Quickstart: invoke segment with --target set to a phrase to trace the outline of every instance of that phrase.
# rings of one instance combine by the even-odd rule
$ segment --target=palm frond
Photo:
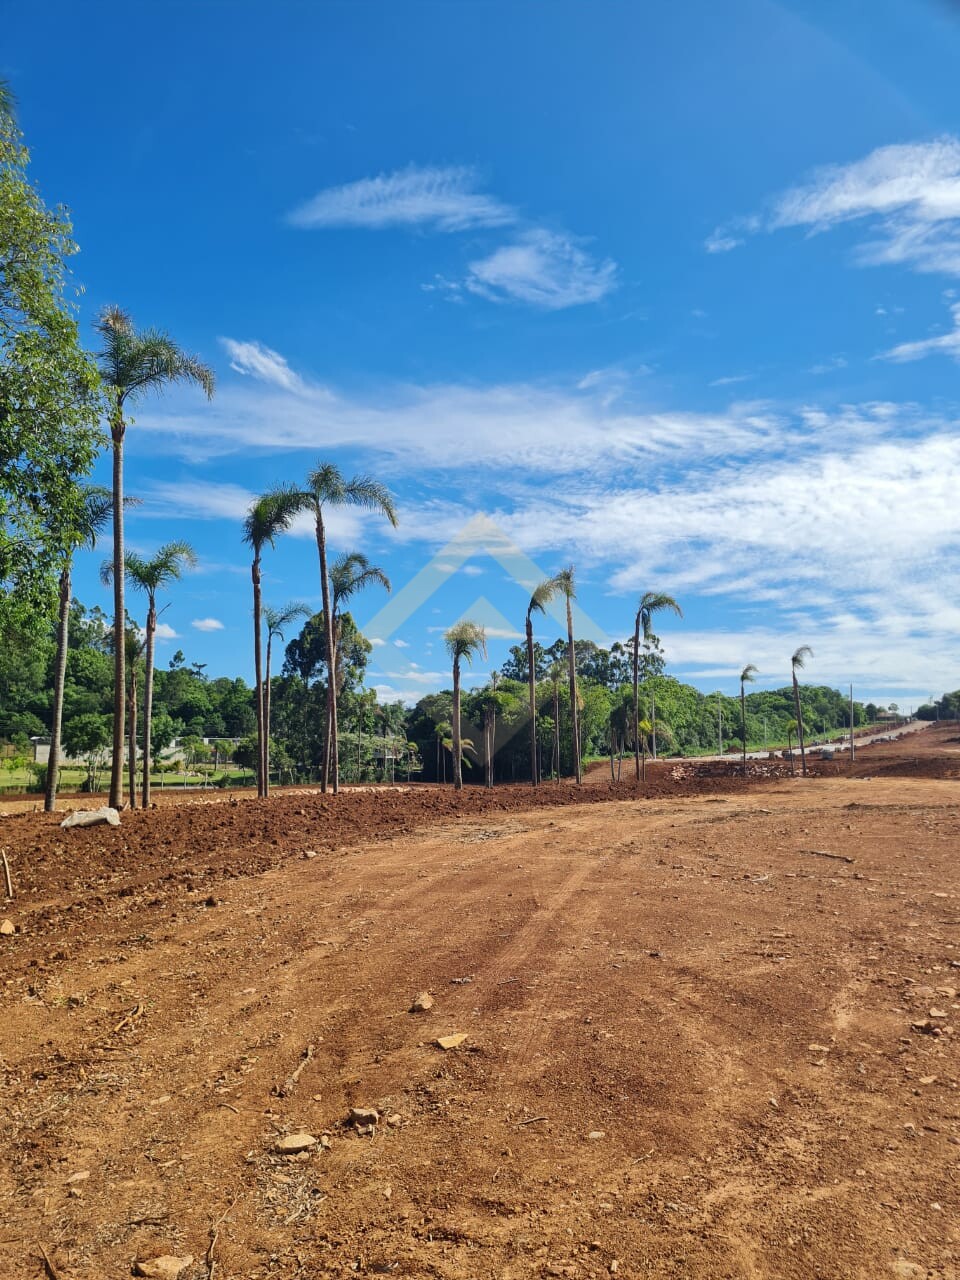
[[[291,522],[307,505],[307,495],[289,486],[280,486],[259,497],[251,506],[244,520],[242,530],[242,540],[258,554],[268,542],[272,547],[277,536],[288,529]]]
[[[453,625],[444,635],[444,643],[451,658],[472,663],[473,657],[480,653],[486,658],[486,638],[484,626],[470,621],[462,621]]]
[[[574,566],[572,565],[556,573],[554,580],[556,582],[558,592],[570,600],[576,599],[575,574]]]
[[[557,596],[563,592],[557,576],[555,576],[544,580],[535,587],[531,595],[527,613],[528,617],[535,612],[545,614],[546,606]]]
[[[209,399],[214,395],[215,377],[212,369],[198,356],[185,353],[168,334],[156,329],[137,331],[129,314],[115,305],[102,309],[95,327],[103,343],[98,358],[102,379],[114,392],[119,403],[148,390],[162,390],[168,383],[191,382],[199,386]]]
[[[290,602],[281,609],[275,609],[269,606],[263,606],[263,617],[270,635],[280,639],[284,638],[284,631],[289,624],[299,618],[306,618],[311,616],[311,611],[308,606],[301,602]]]
[[[753,664],[748,664],[743,670],[740,675],[740,680],[741,684],[749,682],[754,682],[755,676],[758,672],[758,668]]]
[[[813,649],[808,645],[801,645],[794,653],[791,658],[791,664],[794,669],[802,669],[805,665],[806,659],[813,656]]]
[[[666,610],[672,611],[678,616],[683,616],[681,607],[675,599],[668,594],[648,591],[640,599],[637,612],[637,622],[641,627],[645,641],[649,639],[652,633],[651,629],[653,615],[658,612]]]
[[[345,486],[344,491],[345,501],[365,509],[378,511],[385,515],[392,527],[397,527],[398,520],[393,498],[386,486],[366,476],[353,477]]]

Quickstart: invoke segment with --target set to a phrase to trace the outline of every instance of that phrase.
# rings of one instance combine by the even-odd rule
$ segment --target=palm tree
[[[129,703],[127,756],[128,760],[130,809],[135,809],[137,805],[136,770],[137,716],[138,699],[137,694],[139,661],[143,655],[145,638],[135,627],[126,632],[124,650],[128,681],[127,685]]]
[[[134,587],[144,592],[149,600],[145,632],[145,659],[146,665],[144,699],[142,808],[149,808],[150,801],[151,735],[155,641],[157,626],[156,596],[159,590],[180,579],[185,568],[194,566],[198,560],[192,546],[182,540],[163,545],[152,559],[146,560],[135,553],[125,555],[125,570]]]
[[[753,682],[758,669],[754,664],[748,664],[742,671],[740,675],[741,730],[742,744],[742,772],[746,777],[746,760],[747,740],[745,714],[745,683]]]
[[[644,593],[639,602],[635,620],[635,628],[633,642],[633,707],[635,762],[635,775],[637,780],[641,779],[641,764],[639,692],[639,667],[641,636],[646,643],[652,636],[652,617],[656,613],[667,609],[682,617],[682,610],[674,598],[666,594],[648,591]]]
[[[69,639],[69,619],[72,594],[72,552],[67,558],[61,573],[59,591],[59,615],[55,664],[51,735],[47,767],[44,808],[46,812],[54,812],[58,784],[64,691]],[[93,549],[111,511],[112,499],[109,490],[98,486],[85,486],[83,491],[77,545]]]
[[[262,656],[262,628],[261,561],[263,549],[268,544],[274,547],[277,536],[286,530],[301,507],[300,493],[290,487],[281,486],[263,495],[252,504],[243,522],[242,540],[254,550],[251,571],[253,599],[255,681],[255,698],[257,722],[258,756],[258,798],[266,795],[265,770],[266,763],[263,673]]]
[[[481,625],[468,621],[461,621],[450,628],[444,635],[444,642],[453,663],[452,751],[455,789],[462,790],[462,784],[461,701],[460,674],[462,661],[472,662],[473,657],[478,654],[486,655],[486,641],[485,630]]]
[[[265,677],[263,687],[263,795],[269,795],[270,761],[271,691],[271,663],[272,643],[274,638],[283,639],[286,628],[296,619],[310,617],[310,609],[302,602],[293,602],[278,610],[265,605],[262,610],[267,629],[267,644]]]
[[[544,579],[534,590],[527,609],[525,622],[528,671],[531,759],[531,782],[535,788],[539,782],[537,739],[536,672],[532,617],[533,612],[545,613],[546,607],[561,591],[561,585],[557,577]]]
[[[445,744],[449,739],[452,750],[452,728],[450,724],[441,721],[436,723],[434,733],[437,750],[437,781],[445,784],[445,757],[442,753]]]
[[[341,650],[342,632],[342,605],[355,594],[373,583],[383,586],[388,593],[392,590],[390,580],[382,569],[369,563],[369,559],[361,553],[351,552],[339,555],[330,567],[331,596],[334,627],[334,667],[336,674],[338,700],[344,681]],[[360,778],[360,741],[358,735],[358,782]],[[328,702],[327,741],[330,737],[329,703]]]
[[[117,809],[122,804],[124,719],[123,696],[125,670],[124,653],[125,608],[124,604],[123,447],[127,423],[126,407],[150,391],[161,391],[171,383],[188,382],[196,384],[212,399],[215,381],[212,369],[197,357],[187,354],[165,333],[155,329],[137,330],[128,314],[114,305],[101,311],[96,327],[103,344],[98,356],[101,379],[107,390],[109,424],[112,442],[114,637],[114,702],[113,751],[109,804]]]
[[[308,475],[306,490],[299,495],[301,508],[309,510],[314,518],[320,568],[327,657],[327,698],[329,731],[326,744],[322,791],[327,791],[332,766],[333,792],[339,791],[337,697],[335,672],[336,648],[330,581],[328,572],[324,512],[327,507],[350,505],[381,512],[395,528],[398,520],[392,498],[385,486],[363,475],[347,481],[335,465],[322,462]]]
[[[568,672],[569,682],[573,772],[578,785],[582,781],[577,688],[576,675],[576,662],[572,612],[572,602],[576,597],[573,565],[557,573],[555,580],[560,593],[565,597],[568,640]]]
[[[797,675],[798,669],[803,669],[807,658],[813,656],[813,652],[809,645],[803,645],[796,650],[791,658],[792,678],[797,725],[797,733],[801,755],[802,775],[806,776],[804,737],[804,730]]]
[[[793,719],[787,721],[786,727],[788,748],[791,770],[791,776],[795,776],[795,759],[793,749],[793,736],[797,729],[797,721]]]
[[[558,782],[560,773],[560,752],[559,729],[560,705],[559,700],[560,686],[565,673],[563,664],[559,662],[553,662],[548,670],[547,674],[551,683],[554,725],[554,731],[551,758],[551,763],[554,780]]]

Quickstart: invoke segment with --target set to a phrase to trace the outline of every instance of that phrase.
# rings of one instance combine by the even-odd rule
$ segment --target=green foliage
[[[99,381],[94,363],[81,349],[73,305],[65,299],[66,259],[76,252],[65,210],[48,211],[26,174],[29,158],[12,115],[0,100],[0,635],[12,624],[36,635],[55,613],[57,577],[76,545],[83,540],[81,478],[87,474],[103,442],[98,426],[101,405]]]

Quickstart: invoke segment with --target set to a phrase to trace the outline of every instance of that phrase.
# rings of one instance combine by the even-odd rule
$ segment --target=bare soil
[[[960,745],[953,725],[858,751],[857,764],[814,764],[807,780],[764,761],[742,779],[736,763],[651,767],[647,784],[610,785],[607,765],[592,769],[587,784],[454,792],[431,787],[342,793],[284,792],[267,801],[216,795],[123,816],[121,827],[62,831],[57,817],[28,812],[0,819],[17,895],[0,913],[17,931],[0,939],[0,1276],[95,1280],[129,1275],[136,1259],[193,1255],[181,1280],[380,1275],[470,1280],[543,1276],[795,1280],[960,1279],[960,1001]],[[300,1156],[277,1153],[280,1137],[304,1131],[321,1140]],[[367,1134],[347,1123],[350,1107],[375,1107],[382,1120]],[[428,1013],[407,1011],[419,991],[434,996]],[[447,1052],[435,1040],[450,1033],[467,1037]]]

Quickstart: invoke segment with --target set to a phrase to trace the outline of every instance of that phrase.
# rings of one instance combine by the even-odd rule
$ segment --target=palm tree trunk
[[[44,810],[52,813],[55,809],[58,783],[64,690],[69,636],[69,618],[71,595],[71,571],[69,561],[61,573],[59,598],[60,602],[55,666],[51,737],[47,766]]]
[[[264,784],[263,790],[264,796],[269,796],[270,778],[270,733],[271,711],[271,667],[272,633],[268,632],[268,638],[266,652],[266,664],[263,696],[264,712],[263,738]]]
[[[145,679],[143,739],[143,768],[142,807],[146,810],[150,805],[150,781],[152,746],[151,738],[152,724],[152,705],[154,681],[154,660],[157,619],[155,604],[151,598],[147,618],[145,660],[146,664]]]
[[[453,666],[453,694],[452,739],[453,775],[455,790],[462,790],[462,757],[460,715],[461,698],[460,685],[460,665],[459,658],[455,658]]]
[[[320,562],[322,597],[325,625],[328,676],[327,687],[328,720],[329,724],[327,755],[322,790],[326,792],[328,785],[328,767],[331,773],[334,795],[339,791],[339,777],[336,682],[336,652],[325,541],[325,532],[322,513],[319,509],[316,514],[316,539]]]
[[[636,780],[641,780],[641,753],[639,727],[639,654],[641,617],[638,612],[636,619],[634,636],[633,657],[633,725],[634,739],[635,773]]]
[[[741,724],[742,746],[742,772],[744,777],[746,777],[747,769],[746,760],[747,742],[745,716],[745,694],[743,681],[741,681],[740,702],[741,700]]]
[[[260,551],[257,547],[252,565],[254,643],[257,730],[258,744],[258,774],[257,783],[258,797],[264,797],[264,720],[261,615],[262,611],[261,590]]]
[[[114,693],[111,773],[109,805],[117,810],[123,806],[124,713],[126,680],[125,659],[125,637],[123,491],[123,443],[125,427],[119,402],[111,424],[112,448],[112,491],[114,622]]]
[[[526,643],[527,647],[529,703],[531,746],[531,781],[533,788],[539,784],[537,754],[537,719],[536,696],[536,674],[532,620],[528,609],[526,620]]]
[[[578,785],[582,781],[577,698],[576,667],[571,601],[568,596],[567,603],[568,650],[569,677],[571,706],[571,738],[573,754],[573,770],[575,779]]]
[[[131,662],[129,695],[130,699],[129,714],[128,745],[129,806],[132,810],[137,808],[136,762],[137,704],[136,669],[134,658]]]
[[[795,668],[793,674],[793,683],[797,725],[797,736],[801,755],[802,775],[806,777],[806,772],[804,738],[804,730],[798,683]]]
[[[559,685],[555,682],[553,688],[554,734],[552,748],[552,770],[555,776],[555,781],[559,781],[560,758],[559,741]]]

